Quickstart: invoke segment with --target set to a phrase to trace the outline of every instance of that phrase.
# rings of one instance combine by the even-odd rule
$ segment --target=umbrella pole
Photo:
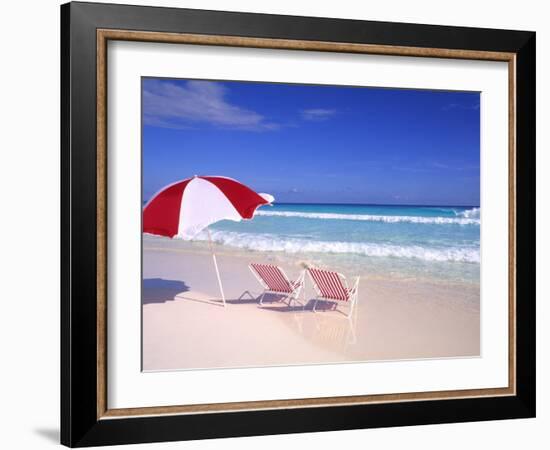
[[[209,240],[210,248],[216,272],[218,282],[221,295],[223,301],[223,305],[225,308],[226,304],[225,297],[222,284],[220,275],[217,263],[216,254],[215,256],[210,230],[208,227],[207,230]]]

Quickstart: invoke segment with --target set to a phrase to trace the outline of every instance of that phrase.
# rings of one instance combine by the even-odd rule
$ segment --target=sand
[[[249,262],[275,262],[282,266],[291,279],[295,279],[304,268],[299,259],[275,260],[271,254],[231,252],[224,248],[217,254],[227,302],[225,309],[221,304],[211,255],[205,247],[167,245],[161,246],[145,241],[143,257],[143,367],[144,371],[186,369],[335,363],[382,360],[480,356],[480,328],[479,285],[453,284],[422,280],[375,277],[362,273],[357,308],[350,321],[341,313],[347,311],[345,306],[336,311],[327,309],[329,305],[319,303],[319,313],[312,312],[314,293],[310,280],[306,277],[306,306],[288,305],[275,296],[266,297],[263,307],[259,307],[257,298],[263,290],[248,268]],[[347,274],[349,279],[358,274]]]

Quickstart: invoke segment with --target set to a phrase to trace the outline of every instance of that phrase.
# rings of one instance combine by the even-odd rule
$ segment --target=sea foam
[[[366,214],[351,214],[329,213],[316,213],[292,211],[274,211],[260,210],[256,212],[255,216],[281,217],[311,219],[326,220],[346,220],[396,223],[403,222],[407,223],[430,224],[443,224],[474,225],[480,225],[479,208],[475,208],[461,212],[454,212],[458,217],[435,217],[413,216],[372,215]]]
[[[248,250],[261,251],[295,253],[318,253],[351,254],[375,257],[413,258],[426,261],[479,263],[480,259],[479,247],[451,247],[441,248],[410,245],[398,245],[377,243],[330,241],[318,241],[307,239],[282,237],[266,234],[241,233],[228,231],[212,231],[212,237],[215,242],[225,245]],[[196,237],[200,240],[208,240],[207,235],[203,233]]]
[[[457,216],[466,218],[471,219],[475,219],[479,220],[480,218],[480,212],[481,212],[479,207],[476,207],[471,209],[463,211],[458,212],[454,211]]]

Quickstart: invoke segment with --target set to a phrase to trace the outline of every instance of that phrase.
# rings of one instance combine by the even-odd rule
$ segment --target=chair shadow
[[[152,279],[144,279],[142,282],[142,305],[163,303],[174,300],[177,294],[189,291],[190,287],[185,282],[177,280],[167,280],[159,278],[154,278]]]
[[[262,308],[268,310],[272,309],[280,311],[284,309],[286,311],[290,311],[295,310],[293,307],[288,309],[288,305],[282,301],[285,296],[272,293],[268,293],[264,296]],[[239,297],[235,299],[226,299],[226,303],[236,305],[255,304],[259,305],[260,297],[261,299],[262,294],[255,295],[250,291],[246,289]],[[269,308],[271,307],[268,305],[285,305],[286,308],[281,306]],[[295,311],[302,309],[301,306]]]
[[[267,311],[273,311],[281,313],[299,312],[303,312],[307,311],[305,308],[300,305],[293,306],[295,305],[289,306],[289,305],[285,303],[280,306],[266,306],[264,305],[260,308]]]
[[[254,296],[249,290],[245,290],[238,298],[234,299],[226,299],[226,303],[229,304],[239,305],[250,304],[258,303],[259,301],[260,296]],[[249,298],[244,298],[247,297]]]
[[[315,299],[306,300],[303,306],[300,304],[293,301],[291,305],[281,302],[281,306],[263,306],[261,309],[279,312],[310,312],[315,314],[319,313],[321,316],[325,313],[333,313],[329,316],[347,318],[346,313],[338,308],[338,305],[334,302],[319,300],[317,300],[317,304],[315,305]],[[313,311],[314,305],[315,307],[315,311]],[[271,303],[276,304],[277,302]]]
[[[335,311],[339,308],[336,302],[332,302],[327,300],[317,300],[317,304],[315,308],[317,312]],[[312,310],[313,306],[314,300],[311,301],[312,305]]]
[[[313,307],[314,301],[310,300],[305,301],[304,305],[298,303],[294,300],[289,304],[284,301],[284,296],[273,294],[266,294],[263,301],[263,305],[261,307],[263,310],[272,311],[283,313],[300,312],[312,311]],[[300,301],[304,301],[301,298]]]

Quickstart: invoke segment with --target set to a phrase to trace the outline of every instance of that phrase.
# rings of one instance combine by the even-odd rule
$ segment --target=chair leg
[[[253,300],[257,298],[253,296],[250,292],[251,291],[246,290],[246,292],[245,290],[237,300],[242,300],[242,298],[246,295],[247,295]]]
[[[290,297],[289,308],[291,305],[291,301],[295,301],[293,302],[302,306],[302,310],[304,310],[305,304],[305,290],[299,287],[298,291],[294,291],[291,295]],[[300,294],[304,294],[302,296],[304,297],[304,301],[300,301]]]
[[[266,292],[265,290],[260,298],[259,305],[259,306],[263,306],[263,300],[266,293]]]
[[[305,306],[306,302],[305,299],[305,295],[302,295],[303,298],[299,299],[299,295],[296,299],[296,302],[301,305],[301,310],[303,311],[305,310]]]

